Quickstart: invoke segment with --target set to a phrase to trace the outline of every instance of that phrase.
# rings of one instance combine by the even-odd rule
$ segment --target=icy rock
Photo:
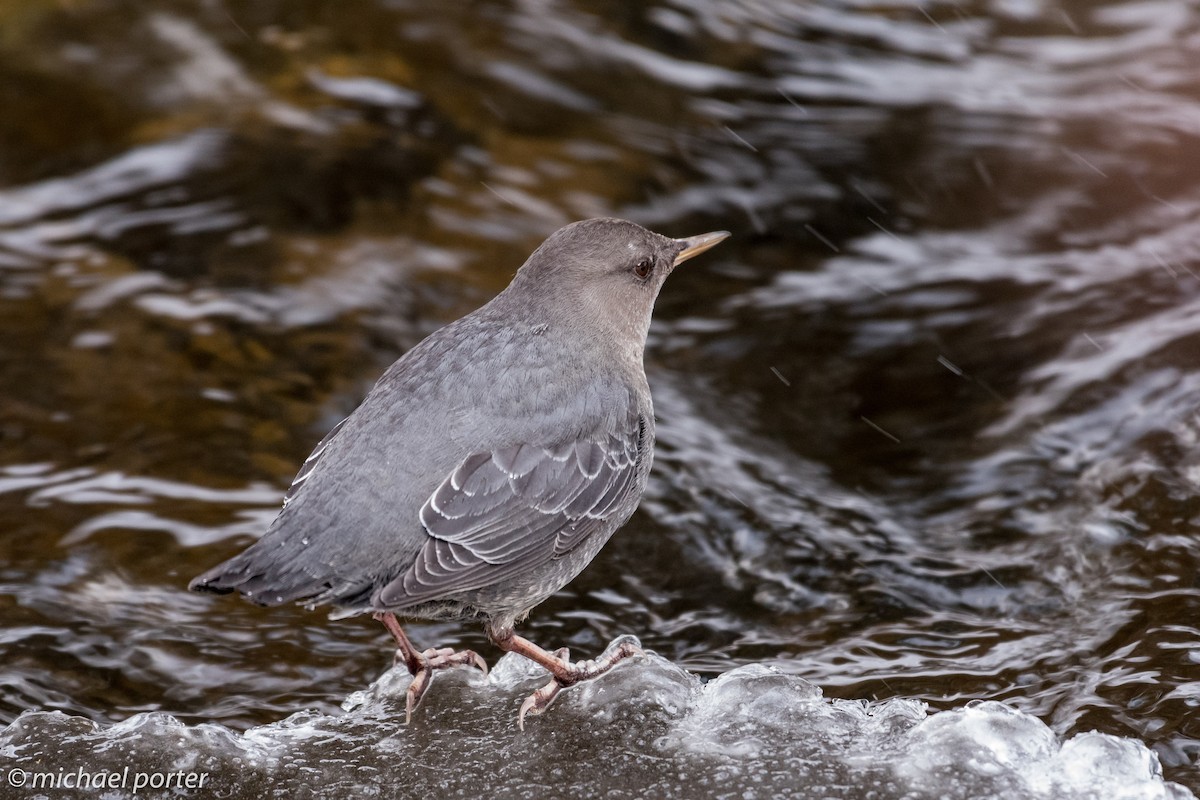
[[[340,715],[306,711],[240,734],[214,724],[186,725],[165,712],[139,714],[109,727],[56,712],[26,712],[0,733],[0,798],[38,796],[38,792],[14,792],[4,779],[14,770],[37,771],[188,771],[208,774],[205,792],[118,789],[103,792],[57,788],[40,793],[53,798],[259,797],[274,798],[545,797],[682,799],[807,797],[897,799],[939,798],[1177,800],[1193,797],[1182,787],[1164,782],[1156,755],[1139,742],[1096,733],[1081,734],[1062,744],[1042,722],[1001,703],[975,703],[953,711],[929,713],[921,703],[902,699],[873,703],[826,699],[813,684],[764,665],[743,666],[708,682],[649,652],[588,683],[564,692],[545,716],[528,720],[524,734],[515,725],[520,701],[548,677],[516,656],[502,657],[488,678],[467,667],[440,672],[410,726],[404,724],[404,695],[410,680],[404,668],[389,670],[368,688],[347,698]]]
[[[1109,800],[1175,800],[1192,797],[1183,787],[1163,782],[1158,756],[1139,742],[1094,732],[1080,734],[1060,745],[1053,732],[1038,719],[998,702],[976,702],[961,709],[933,715],[912,730],[908,746],[909,756],[898,762],[898,771],[917,792],[957,797],[1102,798]]]

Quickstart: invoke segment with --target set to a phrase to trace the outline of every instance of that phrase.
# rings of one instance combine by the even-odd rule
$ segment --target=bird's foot
[[[419,654],[405,654],[401,649],[396,652],[396,664],[405,663],[413,677],[406,694],[406,724],[410,722],[412,715],[431,685],[434,672],[440,670],[458,666],[469,666],[477,668],[486,676],[488,672],[487,664],[478,654],[470,650],[456,651],[451,648],[430,648]],[[410,655],[416,655],[416,659],[411,659]]]
[[[569,662],[569,651],[564,647],[553,654],[557,662],[542,663],[553,675],[550,682],[536,691],[523,702],[519,710],[518,723],[519,729],[524,730],[524,721],[526,716],[537,716],[545,712],[563,689],[603,675],[622,661],[630,657],[643,654],[641,648],[629,641],[624,641],[596,659],[573,663]]]
[[[416,650],[392,613],[382,611],[374,613],[374,618],[382,623],[392,635],[397,645],[394,665],[404,664],[413,678],[406,695],[406,724],[410,722],[413,710],[417,707],[432,682],[433,672],[456,666],[472,666],[478,668],[485,676],[489,673],[486,663],[476,652],[470,650],[456,651],[451,648],[431,648],[421,652]]]

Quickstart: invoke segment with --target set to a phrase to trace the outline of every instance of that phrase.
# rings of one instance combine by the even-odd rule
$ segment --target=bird
[[[730,236],[723,230],[686,238],[669,238],[626,220],[598,217],[568,224],[550,235],[519,268],[508,286],[485,305],[430,334],[388,367],[357,408],[318,443],[285,493],[281,511],[253,545],[190,581],[190,590],[239,594],[263,607],[298,602],[310,608],[329,604],[333,619],[368,613],[383,624],[396,643],[395,659],[413,675],[406,696],[406,723],[429,688],[435,672],[458,665],[488,670],[475,651],[415,647],[398,618],[482,622],[487,638],[500,650],[524,656],[549,671],[551,680],[523,701],[516,722],[544,713],[562,690],[599,676],[642,650],[627,639],[596,659],[572,662],[567,648],[547,651],[515,632],[530,611],[576,577],[634,512],[647,485],[656,440],[653,406],[643,361],[654,302],[671,270]]]

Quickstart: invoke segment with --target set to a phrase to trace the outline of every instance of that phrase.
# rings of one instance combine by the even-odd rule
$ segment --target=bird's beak
[[[673,266],[677,266],[687,260],[711,248],[731,235],[728,231],[716,231],[682,239],[674,240],[684,248],[674,258]]]

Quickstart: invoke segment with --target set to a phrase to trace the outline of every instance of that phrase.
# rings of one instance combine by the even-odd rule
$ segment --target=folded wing
[[[411,567],[379,591],[377,604],[398,609],[450,594],[488,586],[566,554],[618,515],[632,511],[627,499],[637,484],[645,425],[637,416],[627,430],[603,436],[568,440],[549,447],[520,444],[489,452],[476,453],[463,460],[432,494],[420,511],[420,519],[429,537]]]

